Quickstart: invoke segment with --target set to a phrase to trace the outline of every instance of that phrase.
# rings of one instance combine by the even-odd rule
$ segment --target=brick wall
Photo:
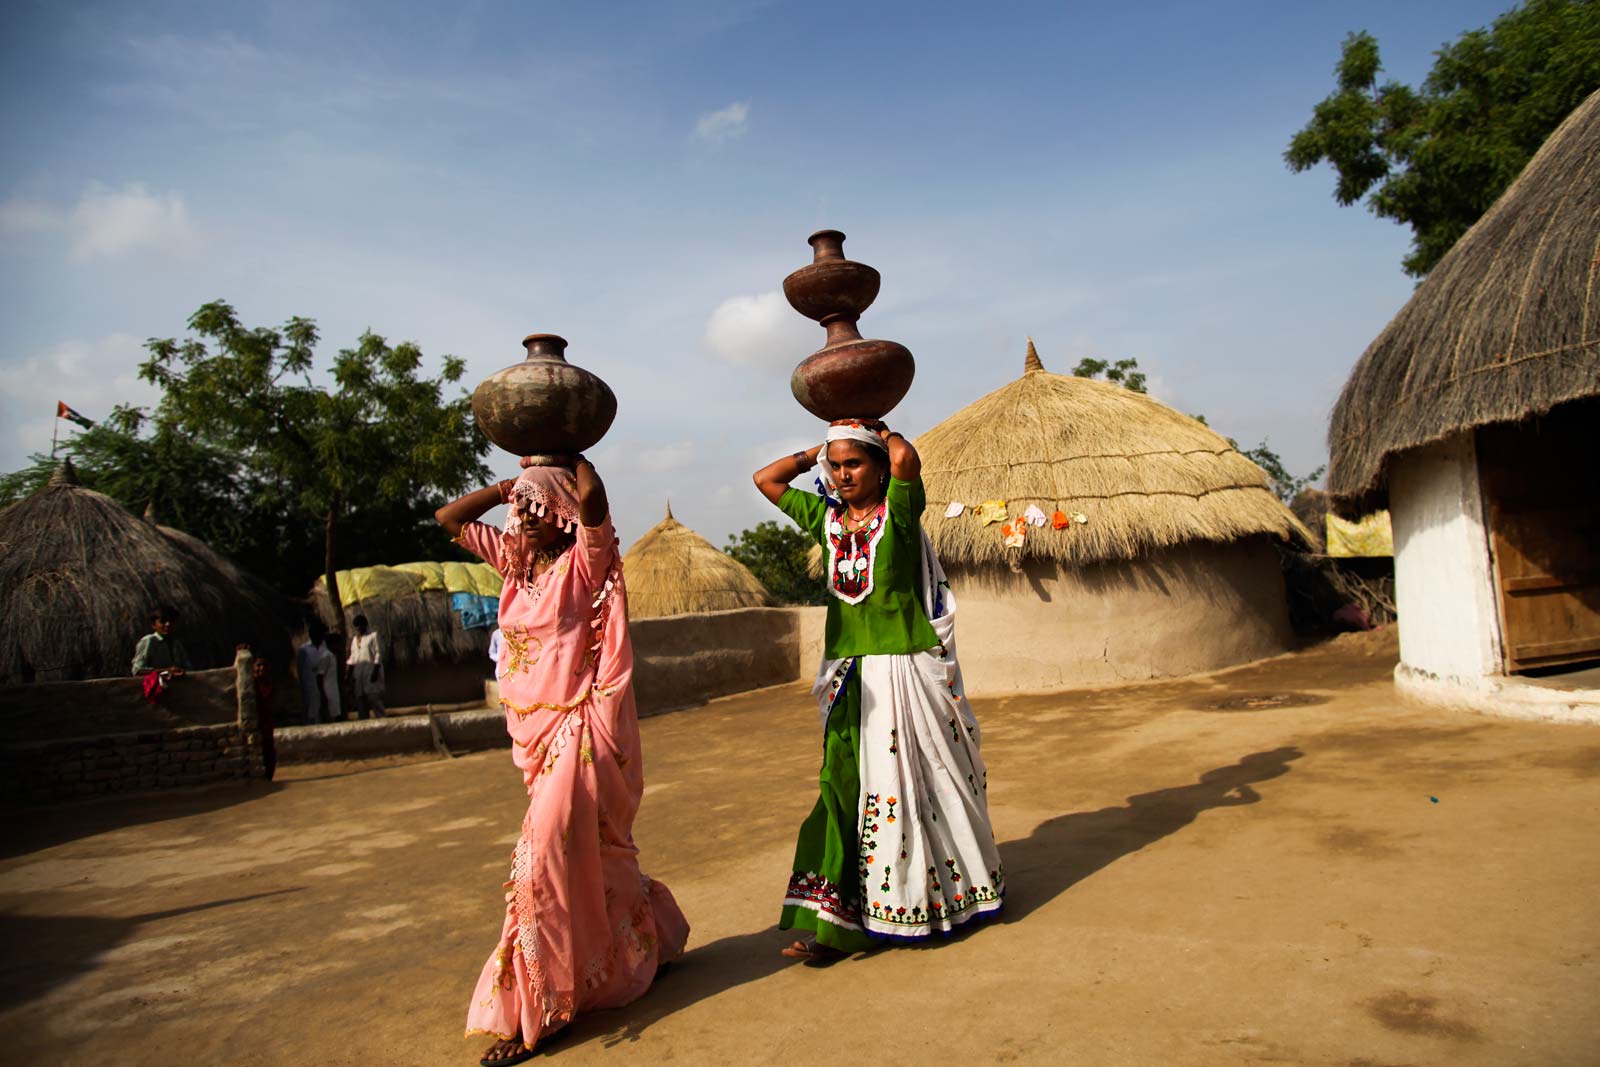
[[[6,700],[8,714],[0,720],[0,797],[13,804],[39,804],[68,799],[265,778],[265,767],[251,675],[252,654],[242,650],[235,659],[233,686],[215,687],[216,699],[231,706],[206,709],[201,717],[212,721],[190,725],[177,724],[120,732],[82,733],[80,724],[104,722],[98,714],[74,715],[72,683],[55,683],[55,696],[64,703],[51,717],[54,736],[44,736],[39,715],[21,715],[24,699]],[[103,689],[106,681],[138,686],[137,678],[80,683],[79,699],[89,700]],[[6,697],[26,695],[7,692]]]

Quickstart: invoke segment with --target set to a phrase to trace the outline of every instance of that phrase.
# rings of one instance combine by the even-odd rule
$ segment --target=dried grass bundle
[[[287,656],[295,612],[289,601],[193,536],[135,516],[106,495],[78,486],[69,461],[63,461],[50,484],[0,512],[0,616],[6,620],[0,635],[0,685],[128,675],[136,642],[150,630],[149,613],[161,604],[173,607],[180,617],[175,635],[183,643],[197,669],[230,665],[236,644],[249,643],[258,653],[282,665]]]
[[[696,533],[675,520],[669,506],[664,520],[641,537],[625,554],[623,562],[631,618],[643,618],[773,605],[771,595],[747,568]]]
[[[343,633],[348,641],[356,614],[364,614],[380,640],[385,661],[395,670],[432,663],[462,663],[486,661],[492,627],[464,629],[459,613],[451,608],[451,594],[443,590],[421,590],[422,575],[390,568],[380,568],[387,572],[381,581],[372,583],[394,593],[367,597],[345,605],[342,620],[335,615],[324,579],[320,577],[309,592],[310,602],[324,624]],[[397,592],[408,587],[411,592]]]
[[[973,402],[916,440],[928,499],[923,523],[942,561],[953,564],[1013,563],[1028,555],[1074,565],[1135,558],[1147,552],[1195,541],[1228,542],[1259,534],[1306,539],[1309,533],[1267,487],[1266,474],[1215,431],[1147,396],[1110,383],[1047,373],[1030,343],[1023,377]],[[949,519],[945,513],[952,500],[971,508],[989,500],[1003,500],[1012,519],[1034,504],[1048,516],[1058,508],[1088,518],[1064,529],[1027,527],[1024,548],[1006,548],[998,524],[985,524],[970,510]]]
[[[1597,90],[1554,131],[1512,185],[1443,258],[1356,364],[1330,419],[1328,484],[1337,511],[1351,519],[1386,505],[1386,461],[1395,453],[1442,439],[1459,431],[1544,413],[1559,403],[1600,394],[1600,94]]]

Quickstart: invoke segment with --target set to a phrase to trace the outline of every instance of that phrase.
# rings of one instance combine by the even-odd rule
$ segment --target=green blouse
[[[920,478],[910,483],[890,478],[879,528],[858,538],[852,554],[848,535],[838,550],[833,540],[843,534],[844,509],[831,510],[823,497],[789,487],[777,505],[822,546],[829,594],[823,657],[833,659],[861,655],[910,654],[940,645],[924,610],[919,592],[919,571],[922,565],[920,518],[925,506],[925,492]],[[839,570],[841,562],[849,564],[851,557],[862,559],[863,570]],[[860,599],[857,604],[841,599],[840,592]]]

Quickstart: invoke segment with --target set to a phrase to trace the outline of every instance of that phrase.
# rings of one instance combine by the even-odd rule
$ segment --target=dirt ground
[[[1003,918],[927,948],[890,949],[817,970],[781,960],[775,922],[796,826],[812,804],[820,743],[815,711],[802,685],[756,692],[645,721],[648,790],[636,831],[646,870],[670,885],[694,927],[687,957],[636,1005],[586,1017],[545,1054],[570,1062],[746,1063],[811,1055],[873,1063],[1026,1062],[1086,1064],[1545,1065],[1600,1063],[1595,1010],[1600,1001],[1600,730],[1419,709],[1398,702],[1388,678],[1395,652],[1386,635],[1363,635],[1262,664],[1178,682],[976,700],[990,772],[990,808],[1011,884]],[[507,857],[525,802],[504,750],[459,758],[292,768],[273,786],[80,805],[11,819],[0,864],[0,1060],[51,1064],[475,1064],[485,1039],[460,1037],[468,995],[499,930]]]

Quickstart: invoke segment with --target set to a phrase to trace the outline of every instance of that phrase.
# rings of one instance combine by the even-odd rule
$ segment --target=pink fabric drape
[[[507,578],[500,602],[500,691],[516,762],[531,798],[505,887],[507,911],[497,948],[483,967],[468,1013],[467,1030],[533,1043],[580,1011],[622,1006],[646,992],[659,965],[682,953],[689,927],[667,887],[641,873],[630,829],[644,788],[640,738],[631,679],[633,664],[620,555],[609,518],[598,528],[576,527],[576,544],[530,585],[515,573],[524,554],[498,529],[479,522],[465,526],[459,540]],[[575,517],[575,495],[567,472],[533,467],[520,477],[539,492],[521,491],[518,504],[533,498]]]

